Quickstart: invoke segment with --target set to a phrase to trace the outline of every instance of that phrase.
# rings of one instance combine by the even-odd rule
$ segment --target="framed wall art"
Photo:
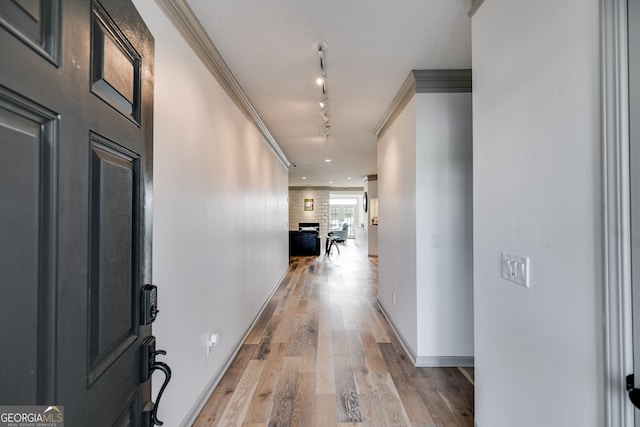
[[[314,199],[310,198],[306,198],[305,200],[304,198],[304,210],[307,211],[313,211],[314,209]]]

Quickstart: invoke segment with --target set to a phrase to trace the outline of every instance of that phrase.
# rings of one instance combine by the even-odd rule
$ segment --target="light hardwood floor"
[[[324,427],[354,425],[363,426],[473,426],[473,368],[414,368],[376,303],[377,281],[377,258],[368,258],[354,240],[349,240],[330,256],[291,257],[289,271],[253,328],[227,373],[223,377],[193,425],[197,427],[222,426],[311,426]]]

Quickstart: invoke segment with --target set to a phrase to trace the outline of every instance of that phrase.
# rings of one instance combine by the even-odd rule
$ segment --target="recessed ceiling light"
[[[324,78],[319,77],[316,81],[317,85],[321,86],[322,85],[324,84]]]
[[[330,160],[332,159],[325,159],[325,163],[326,161],[327,163],[332,161]]]
[[[333,181],[329,181],[330,184],[333,184]]]
[[[351,180],[352,178],[351,177],[347,177],[347,180]]]
[[[305,176],[303,176],[302,179],[305,180],[308,178]]]

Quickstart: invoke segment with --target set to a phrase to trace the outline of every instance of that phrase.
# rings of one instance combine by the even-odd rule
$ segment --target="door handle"
[[[154,336],[150,336],[143,342],[142,351],[142,376],[141,381],[144,382],[149,381],[154,370],[160,370],[166,375],[157,397],[155,404],[150,401],[150,409],[145,409],[146,418],[148,421],[150,416],[149,426],[157,425],[162,426],[164,423],[157,418],[157,412],[161,398],[171,378],[172,373],[170,368],[165,362],[156,361],[156,356],[161,355],[166,355],[166,351],[162,350],[155,350],[155,343],[156,341]]]
[[[635,388],[634,378],[634,374],[631,374],[626,377],[626,387],[628,394],[630,400],[636,408],[640,409],[640,389]]]
[[[170,367],[166,363],[162,362],[156,362],[151,365],[150,371],[159,370],[165,374],[165,378],[160,390],[152,411],[152,419],[153,425],[157,425],[162,426],[164,423],[157,418],[157,413],[161,398],[171,378],[172,373]],[[157,351],[156,354],[166,354],[166,351]]]

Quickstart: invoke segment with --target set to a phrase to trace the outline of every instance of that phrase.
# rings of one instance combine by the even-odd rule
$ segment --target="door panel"
[[[96,379],[136,340],[137,328],[136,304],[139,285],[137,278],[137,251],[135,226],[138,216],[137,166],[138,156],[96,135],[92,135],[90,194],[91,203],[90,216],[90,252],[91,266],[90,311],[89,316],[91,325],[89,330],[90,362],[91,370],[89,376],[90,385]]]
[[[151,201],[153,82],[153,38],[129,0],[4,1],[0,1],[0,45],[7,60],[0,61],[0,245],[0,282],[5,295],[0,301],[0,340],[15,343],[11,351],[0,354],[0,405],[64,405],[67,426],[142,426],[143,411],[152,407],[150,380],[142,382],[141,343],[151,335],[151,325],[140,326],[140,288],[151,281]]]
[[[0,3],[0,24],[15,36],[36,52],[55,64],[58,64],[59,56],[60,33],[59,28],[59,18],[60,4],[59,0],[48,0],[43,2],[31,0],[5,0]]]
[[[92,60],[91,64],[92,86],[92,92],[126,117],[138,124],[140,117],[140,56],[129,39],[119,28],[103,7],[98,5],[93,10],[92,35]]]
[[[52,207],[56,137],[57,119],[54,114],[23,98],[5,89],[0,87],[0,194],[0,206],[12,206],[4,210],[0,224],[0,241],[4,250],[0,259],[0,271],[3,294],[12,298],[0,298],[0,325],[21,325],[21,334],[17,335],[8,327],[0,328],[0,342],[11,343],[12,351],[0,351],[0,378],[16,387],[10,395],[0,395],[0,401],[10,404],[49,398],[53,387],[51,363],[48,357],[55,346],[55,334],[52,329],[51,316],[54,306],[55,283],[51,269],[54,213]]]

